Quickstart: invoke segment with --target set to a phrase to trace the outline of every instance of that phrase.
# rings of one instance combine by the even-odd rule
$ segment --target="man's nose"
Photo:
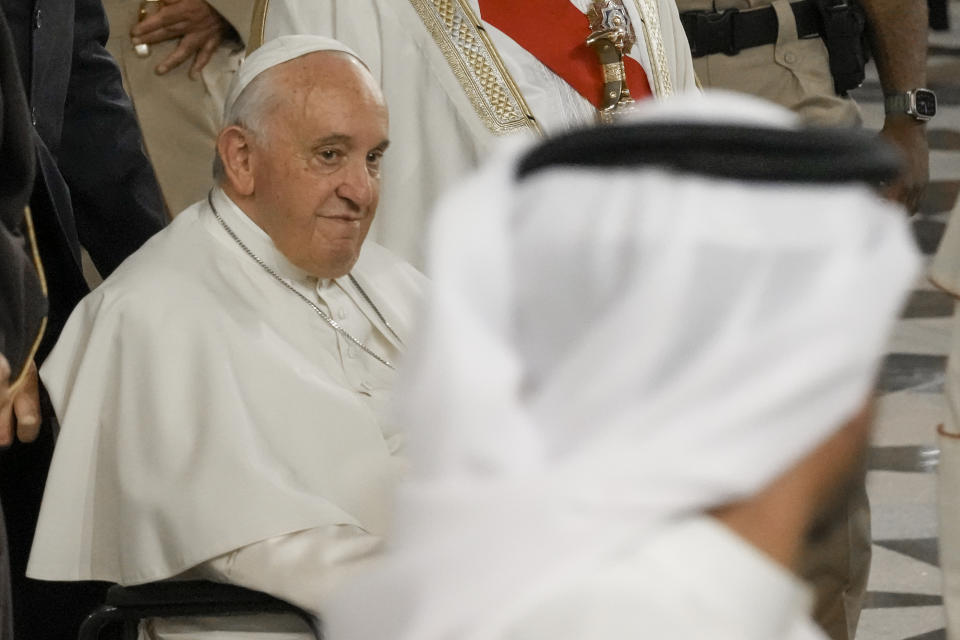
[[[342,180],[337,190],[337,194],[342,198],[352,203],[357,209],[362,210],[372,205],[376,197],[379,184],[379,179],[371,173],[365,161],[360,162],[351,162],[345,169]]]

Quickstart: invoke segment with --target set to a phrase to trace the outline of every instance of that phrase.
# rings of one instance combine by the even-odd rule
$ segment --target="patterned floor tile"
[[[957,86],[956,78],[960,75],[960,56],[945,54],[941,53],[937,54],[930,54],[927,71],[928,83],[931,87]],[[945,104],[956,103],[945,97],[941,97],[938,93],[938,98]]]
[[[935,429],[946,416],[946,404],[942,395],[944,356],[949,348],[954,300],[922,279],[907,305],[893,336],[878,387],[887,393],[877,400],[874,445],[869,451],[867,485],[872,507],[873,559],[866,600],[856,640],[946,640],[938,563],[935,470],[938,458]],[[960,45],[960,0],[952,0],[948,5],[952,30],[930,34],[928,54],[928,86],[938,92],[940,112],[928,131],[931,183],[920,205],[921,215],[913,220],[914,234],[927,262],[936,249],[952,213],[960,211]],[[855,93],[862,110],[865,126],[877,130],[883,125],[882,96],[874,65],[869,66],[865,85]]]
[[[928,143],[931,151],[960,151],[960,131],[940,128],[932,128],[928,130]]]
[[[950,27],[949,2],[946,0],[927,0],[928,10],[928,25],[931,30],[940,31],[949,31]]]
[[[906,304],[905,309],[901,317],[905,319],[922,318],[951,318],[954,311],[954,297],[942,291],[913,291]]]
[[[945,356],[949,354],[950,339],[953,329],[953,317],[934,317],[932,318],[912,318],[903,320],[896,325],[888,344],[888,351],[901,354],[938,355]]]
[[[942,393],[944,373],[946,364],[946,356],[940,355],[906,354],[892,353],[886,356],[877,385],[878,391],[887,392],[909,389],[919,392],[928,393]]]
[[[915,559],[884,547],[874,544],[872,548],[873,558],[867,591],[921,594],[931,596],[941,595],[940,572],[938,567]]]
[[[925,607],[893,608],[864,610],[861,616],[856,640],[903,640],[921,638],[929,639],[938,637],[927,634],[936,633],[943,628],[942,607],[929,606]]]
[[[875,404],[874,432],[872,440],[875,446],[929,445],[932,449],[937,447],[936,426],[944,422],[946,415],[946,406],[943,396],[935,394],[920,394],[904,391],[879,397]]]
[[[886,508],[873,508],[871,516],[873,536],[879,539],[933,537],[937,535],[937,513],[935,504],[902,504]],[[872,571],[882,571],[881,563],[875,563]],[[901,587],[893,590],[908,590],[910,589]],[[931,591],[939,594],[939,585],[936,591]]]
[[[946,640],[946,630],[941,628],[933,631],[909,637],[904,640]]]
[[[917,538],[915,539],[875,540],[874,544],[907,556],[934,566],[939,566],[939,555],[938,542],[937,538]]]
[[[914,472],[930,473],[935,471],[939,457],[939,449],[931,446],[873,446],[869,448],[867,466],[870,471]]]
[[[952,46],[933,45],[928,48],[928,56],[960,56],[960,47]]]
[[[960,152],[956,151],[950,151],[934,150],[930,152],[930,182],[948,182],[956,180],[956,176],[960,176]],[[945,215],[945,221],[949,220],[950,216],[950,211],[957,211],[959,202],[955,202],[953,210],[938,213]],[[928,213],[927,217],[933,213]]]
[[[928,219],[924,217],[916,216],[912,223],[913,232],[919,248],[924,255],[933,255],[936,251],[942,238],[946,225],[942,222]],[[919,206],[921,214],[935,213],[950,210],[939,208],[946,198],[938,193],[930,195],[928,190]]]
[[[923,606],[936,606],[942,604],[942,597],[938,595],[891,592],[874,592],[870,591],[865,595],[863,609],[874,609],[897,608]]]
[[[873,559],[868,584],[869,591],[921,594],[939,596],[941,592],[940,571],[937,565],[937,535],[935,497],[936,479],[933,473],[870,471],[867,480],[867,488],[871,501],[871,514],[874,543],[872,547]]]
[[[943,180],[941,181],[931,181],[926,190],[920,203],[919,210],[921,214],[928,214],[955,210],[960,192],[960,180]],[[939,236],[930,244],[934,249],[939,242]],[[942,225],[939,232],[942,236]],[[925,241],[921,239],[921,247]],[[924,248],[925,254],[930,252]],[[918,229],[917,234],[921,233]]]

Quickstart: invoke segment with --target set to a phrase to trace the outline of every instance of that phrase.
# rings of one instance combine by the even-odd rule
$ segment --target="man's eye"
[[[372,166],[378,167],[382,161],[383,155],[383,151],[379,150],[377,151],[369,152],[367,155],[367,162]]]
[[[342,154],[339,150],[333,149],[322,149],[317,152],[317,156],[325,163],[332,163],[337,161],[341,158]]]

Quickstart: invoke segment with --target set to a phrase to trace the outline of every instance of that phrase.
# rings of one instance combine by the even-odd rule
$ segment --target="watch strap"
[[[929,121],[936,113],[936,95],[927,88],[918,88],[909,91],[891,94],[885,94],[884,99],[885,114],[903,114],[908,115],[921,122]]]
[[[885,114],[906,114],[913,115],[912,94],[909,92],[901,92],[903,93],[890,94],[884,95],[884,106]]]

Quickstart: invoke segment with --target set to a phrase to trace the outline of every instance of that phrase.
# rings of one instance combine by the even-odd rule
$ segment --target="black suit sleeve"
[[[107,275],[163,226],[165,218],[163,202],[155,175],[143,148],[142,136],[129,99],[123,89],[119,69],[104,47],[108,34],[107,22],[100,0],[76,0],[73,60],[64,113],[64,120],[58,164],[70,189],[79,238],[102,275]]]
[[[6,357],[11,367],[11,381],[17,379],[32,355],[31,350],[43,326],[46,304],[39,274],[35,268],[30,244],[25,233],[24,214],[34,179],[34,154],[26,101],[24,96],[11,38],[3,12],[0,9],[0,168],[0,237],[0,353]],[[10,624],[0,621],[0,637],[6,637],[3,630]],[[4,603],[0,599],[0,617],[4,617]]]

